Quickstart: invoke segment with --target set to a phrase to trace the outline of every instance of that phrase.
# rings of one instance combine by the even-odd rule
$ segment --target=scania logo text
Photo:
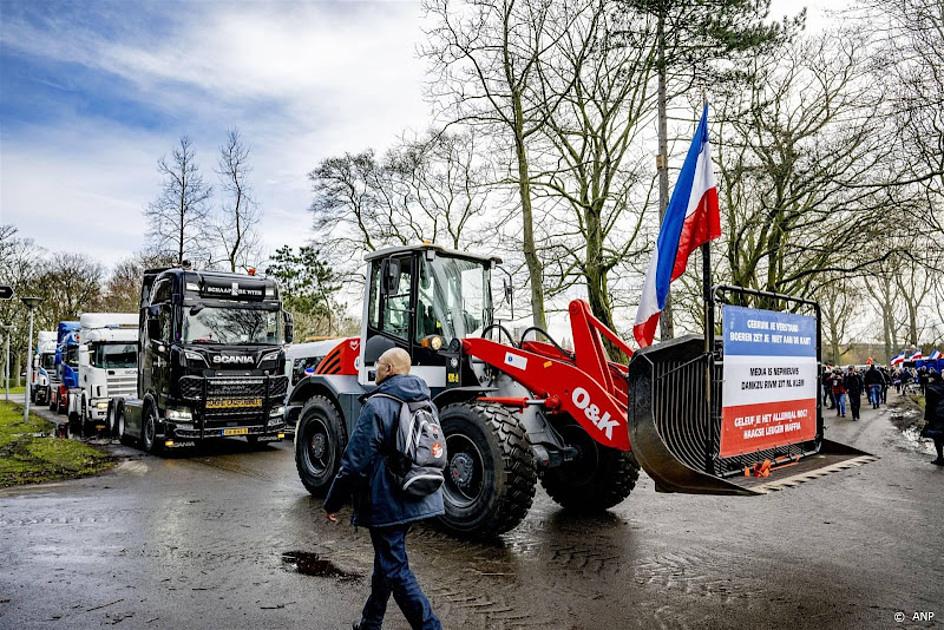
[[[600,409],[596,404],[592,404],[589,392],[583,388],[579,387],[574,389],[572,396],[572,401],[576,407],[584,412],[585,417],[599,429],[605,433],[607,439],[612,440],[612,430],[617,424],[617,420],[612,420],[609,412],[605,412],[601,418],[600,413]]]
[[[212,363],[235,364],[250,364],[254,363],[254,359],[250,356],[234,355],[216,355],[212,357]]]

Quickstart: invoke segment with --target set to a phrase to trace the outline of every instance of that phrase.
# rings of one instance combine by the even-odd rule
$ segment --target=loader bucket
[[[655,482],[657,491],[695,494],[756,495],[787,487],[837,471],[875,461],[875,457],[851,447],[823,438],[822,414],[817,403],[815,439],[729,457],[719,456],[720,436],[722,359],[713,357],[705,352],[705,341],[701,336],[689,335],[658,344],[637,352],[629,364],[629,431],[631,447],[638,462]],[[711,389],[711,407],[710,412],[706,394],[709,385]]]

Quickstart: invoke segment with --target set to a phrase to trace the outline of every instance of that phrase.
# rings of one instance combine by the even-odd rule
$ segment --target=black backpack
[[[446,445],[435,405],[429,400],[407,402],[388,394],[378,393],[373,396],[384,397],[395,401],[401,405],[398,420],[394,426],[393,447],[387,458],[388,467],[397,485],[406,496],[420,498],[430,495],[439,489],[444,482],[444,471],[447,461]]]

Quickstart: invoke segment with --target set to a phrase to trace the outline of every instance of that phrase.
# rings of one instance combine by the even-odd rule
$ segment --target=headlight
[[[208,365],[205,357],[201,354],[187,349],[184,353],[187,361],[191,361]]]
[[[420,346],[434,351],[438,351],[445,345],[445,341],[443,337],[438,335],[429,335],[422,338],[419,342]]]
[[[95,405],[97,409],[107,409],[108,405],[108,401],[101,401],[96,403],[96,405]]]
[[[259,360],[260,365],[265,362],[270,360],[274,362],[277,361],[280,351],[276,351],[268,352],[262,356]]]
[[[285,407],[283,406],[277,406],[279,407],[274,407],[270,412],[270,416],[274,417],[277,416],[282,416],[284,415]]]
[[[167,420],[180,421],[192,421],[192,412],[188,409],[167,408],[165,415]]]

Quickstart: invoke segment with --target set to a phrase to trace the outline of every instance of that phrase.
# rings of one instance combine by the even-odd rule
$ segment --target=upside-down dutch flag
[[[890,360],[890,365],[898,365],[902,364],[905,360],[906,356],[904,352],[901,352]]]
[[[938,360],[942,357],[942,353],[938,349],[934,349],[928,358],[931,360]]]
[[[666,303],[671,283],[685,271],[689,255],[700,246],[721,235],[718,198],[711,160],[707,123],[708,108],[706,104],[694,138],[683,165],[666,211],[646,275],[633,330],[634,335],[641,348],[652,344],[660,314]]]
[[[922,359],[923,357],[922,351],[919,349],[914,352],[908,359],[908,361],[914,361]]]

